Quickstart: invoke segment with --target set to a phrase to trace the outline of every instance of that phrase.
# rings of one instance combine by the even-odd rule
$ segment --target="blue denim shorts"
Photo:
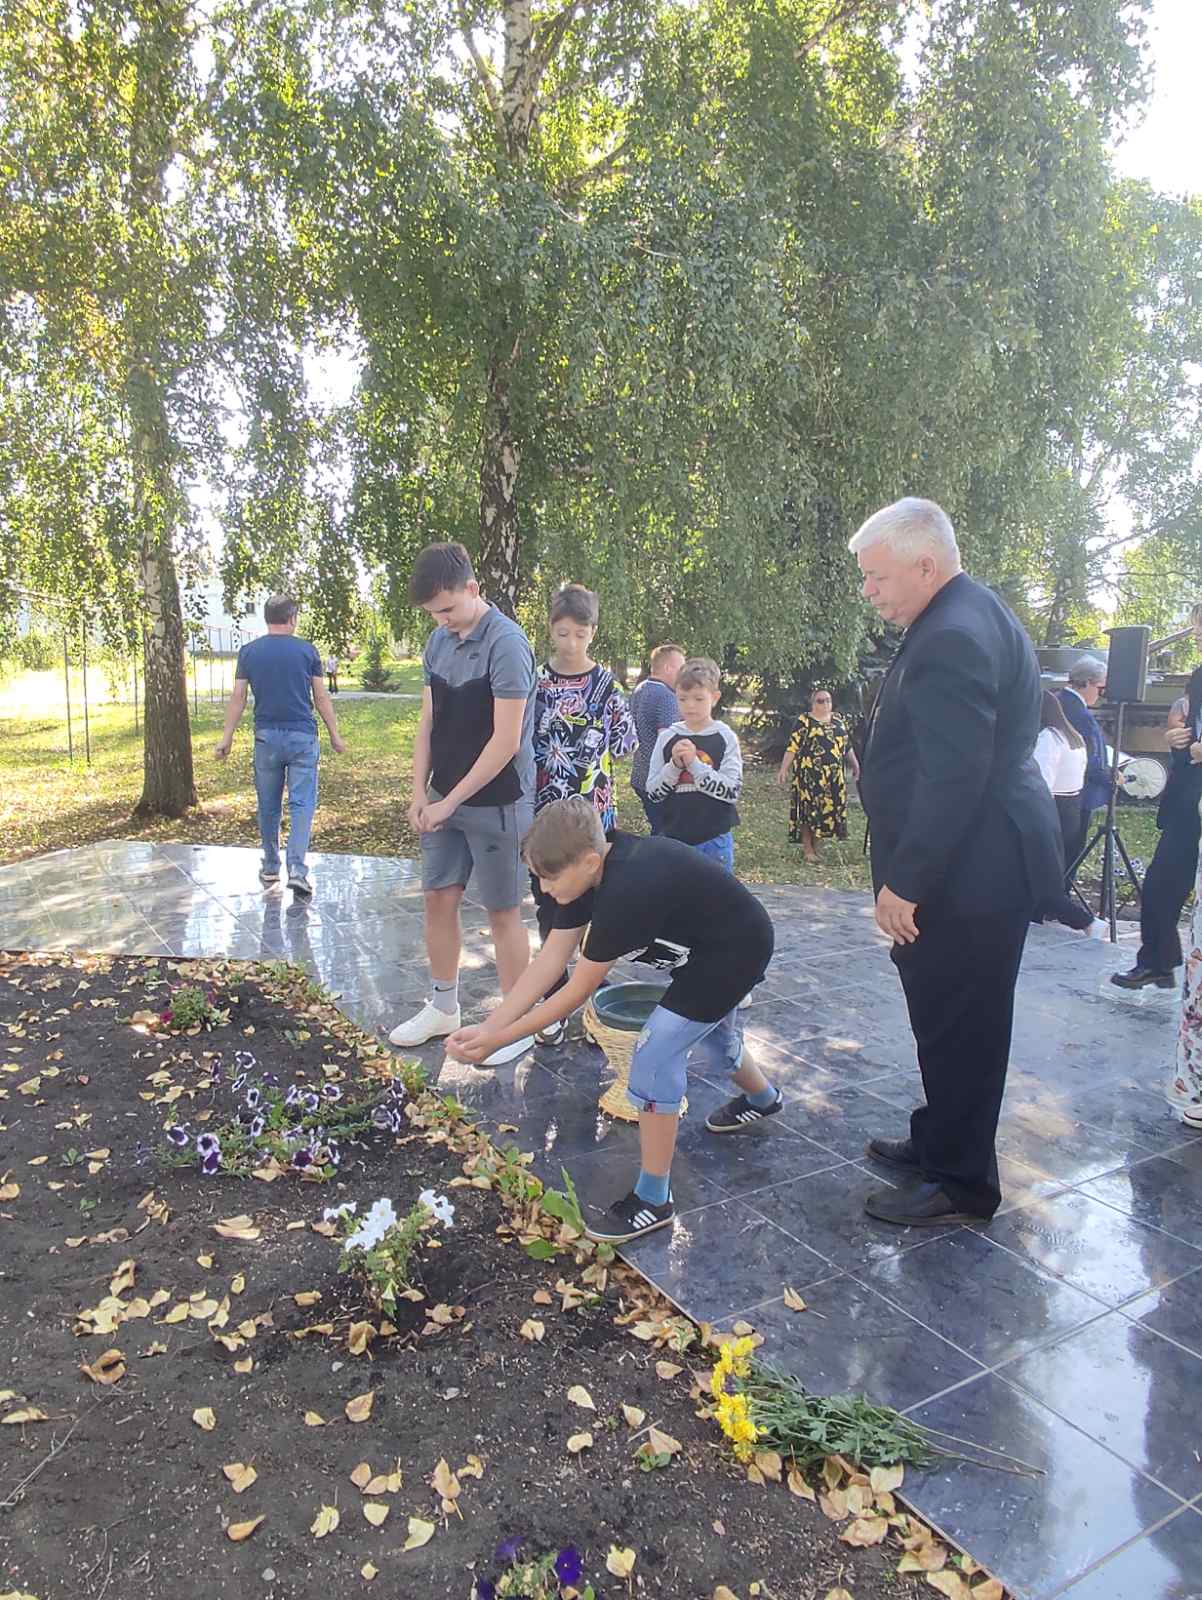
[[[743,1054],[743,1015],[737,1008],[714,1022],[693,1021],[657,1005],[639,1037],[632,1060],[628,1092],[630,1100],[642,1110],[663,1113],[678,1113],[686,1091],[686,1063],[698,1070],[733,1073],[739,1069]]]
[[[733,833],[729,831],[692,847],[700,853],[714,860],[733,875],[734,869],[734,854]]]

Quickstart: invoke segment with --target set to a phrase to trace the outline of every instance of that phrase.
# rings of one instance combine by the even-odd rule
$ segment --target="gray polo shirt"
[[[521,741],[516,757],[464,805],[505,805],[535,795],[533,728],[537,675],[533,649],[521,628],[492,605],[465,639],[441,625],[430,636],[423,653],[424,678],[433,699],[433,722],[431,734],[432,785],[443,796],[469,772],[493,733],[493,701],[526,699]]]

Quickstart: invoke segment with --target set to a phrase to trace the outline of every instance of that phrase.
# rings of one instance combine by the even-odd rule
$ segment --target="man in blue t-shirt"
[[[280,869],[280,831],[284,786],[287,781],[290,824],[286,850],[288,886],[301,901],[311,899],[312,889],[305,862],[318,795],[317,770],[320,751],[315,709],[327,727],[335,754],[346,751],[326,684],[321,658],[312,643],[295,638],[297,603],[287,596],[272,596],[263,608],[267,633],[243,646],[239,652],[233,690],[216,756],[225,761],[247,702],[248,689],[254,696],[254,773],[263,856],[259,879],[266,889],[278,884]]]
[[[660,732],[674,723],[680,714],[675,691],[676,681],[686,658],[685,652],[679,645],[668,643],[659,646],[650,653],[650,674],[635,687],[630,703],[637,740],[631,771],[631,785],[640,800],[652,834],[660,834],[663,829],[664,802],[650,799],[647,790],[650,760]]]

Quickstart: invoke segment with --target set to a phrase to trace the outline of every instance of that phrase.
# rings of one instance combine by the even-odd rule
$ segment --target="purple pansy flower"
[[[252,1086],[247,1092],[245,1098],[246,1106],[253,1111],[257,1110],[261,1099],[261,1091],[256,1087]]]
[[[220,1152],[220,1142],[218,1136],[209,1131],[198,1136],[196,1142],[196,1147],[198,1154],[204,1157],[214,1152]]]
[[[311,1091],[303,1094],[301,1098],[305,1110],[310,1113],[314,1113],[318,1111],[320,1102],[317,1094]]]
[[[301,1092],[297,1086],[291,1085],[286,1092],[284,1099],[285,1106],[292,1107],[300,1100]]]
[[[204,1156],[201,1162],[201,1171],[206,1175],[214,1175],[219,1171],[221,1163],[220,1150],[214,1150]]]
[[[233,1059],[235,1065],[239,1070],[248,1071],[256,1064],[256,1058],[254,1054],[248,1051],[243,1050],[235,1052]]]
[[[474,1600],[496,1600],[496,1585],[489,1580],[477,1579],[475,1585]]]
[[[377,1105],[373,1110],[371,1116],[372,1125],[378,1129],[384,1130],[394,1126],[395,1113],[382,1105]]]
[[[170,1142],[179,1147],[185,1147],[190,1142],[190,1135],[185,1125],[174,1125],[166,1129],[166,1136]]]
[[[554,1569],[561,1584],[574,1585],[579,1581],[582,1573],[582,1561],[578,1551],[569,1545],[560,1551],[555,1560]]]
[[[240,1072],[232,1081],[231,1087],[234,1092],[239,1092],[245,1085],[247,1081],[247,1072]]]
[[[292,1167],[298,1170],[302,1170],[310,1166],[312,1162],[312,1156],[308,1149],[302,1148],[293,1153],[291,1163]]]
[[[266,1121],[264,1116],[260,1114],[253,1119],[249,1126],[249,1134],[252,1139],[258,1139],[264,1131],[266,1125]]]
[[[497,1547],[495,1557],[497,1564],[508,1565],[516,1558],[519,1549],[525,1541],[524,1536],[514,1535],[502,1541]]]
[[[321,1094],[324,1099],[330,1102],[336,1102],[342,1099],[342,1090],[337,1084],[328,1083],[322,1086]]]

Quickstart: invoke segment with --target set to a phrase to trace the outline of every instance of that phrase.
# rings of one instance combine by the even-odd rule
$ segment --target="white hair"
[[[932,501],[915,497],[905,497],[879,510],[867,519],[849,541],[848,548],[853,554],[877,544],[884,544],[900,557],[916,561],[924,555],[932,555],[941,570],[959,571],[960,554],[951,520],[939,505]]]
[[[1095,657],[1085,656],[1078,659],[1069,670],[1068,677],[1069,685],[1076,688],[1085,687],[1095,683],[1103,683],[1107,676],[1107,665]]]

